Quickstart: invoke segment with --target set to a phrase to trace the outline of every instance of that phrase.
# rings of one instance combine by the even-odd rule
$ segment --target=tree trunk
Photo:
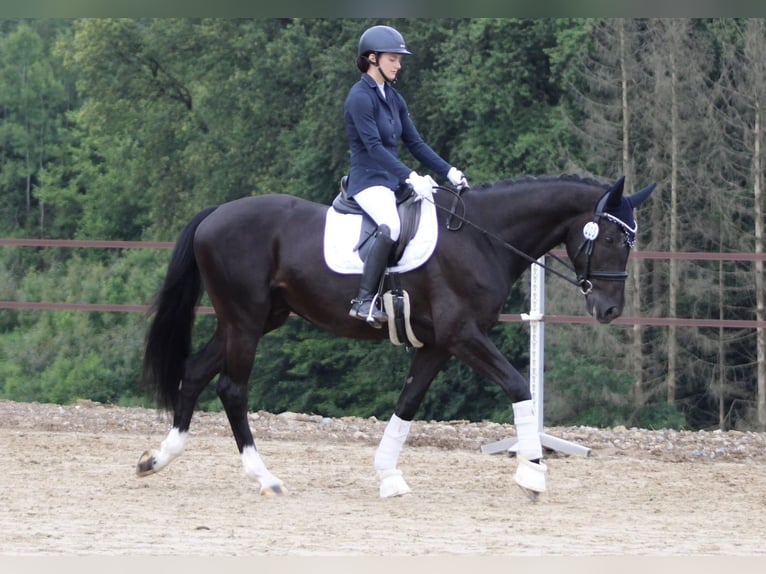
[[[755,254],[763,254],[763,228],[762,189],[763,181],[761,155],[760,151],[762,134],[762,112],[759,98],[756,97],[753,136],[754,140],[753,153],[753,177],[755,228]],[[760,431],[766,430],[766,332],[760,327],[757,331],[757,411],[758,427]],[[766,316],[764,305],[764,266],[763,261],[759,260],[755,264],[756,304],[756,317],[757,321],[763,321]]]
[[[678,114],[678,78],[676,56],[672,48],[669,55],[671,82],[671,157],[670,192],[671,196],[670,215],[670,241],[669,248],[670,252],[678,252],[678,209],[677,204],[678,158],[679,154],[678,143],[678,131],[679,127]],[[677,327],[671,324],[668,334],[668,363],[667,386],[667,402],[672,405],[676,400],[676,382],[677,378],[678,350]],[[679,281],[677,260],[671,259],[669,263],[669,276],[668,280],[669,294],[669,317],[677,317],[677,294]]]
[[[624,19],[620,19],[618,26],[620,56],[622,127],[622,162],[623,170],[628,186],[632,186],[633,177],[631,171],[629,142],[630,144],[630,111],[628,103],[628,71],[625,24]],[[643,378],[643,368],[642,353],[643,345],[641,325],[634,325],[632,331],[632,354],[634,378],[634,386],[633,391],[635,403],[639,408],[645,402],[645,392]],[[631,261],[631,275],[633,287],[633,308],[631,312],[633,316],[641,316],[640,261],[634,257]],[[625,193],[630,194],[631,190],[626,188]]]
[[[718,391],[717,395],[718,403],[718,411],[719,429],[722,431],[726,430],[725,404],[726,392],[726,381],[725,372],[726,356],[724,340],[724,330],[721,326],[718,330],[718,339],[717,343],[718,349],[717,379]],[[718,298],[719,320],[724,320],[724,314],[725,296],[724,291],[724,262],[719,260],[718,269]]]
[[[754,250],[756,254],[763,254],[763,169],[761,150],[763,135],[763,98],[762,94],[763,84],[766,79],[764,72],[763,59],[766,52],[763,41],[764,27],[763,21],[759,19],[748,19],[745,52],[748,60],[753,63],[751,70],[751,92],[753,112],[753,123],[752,134],[753,140],[751,164],[754,206]],[[756,338],[757,378],[756,408],[757,412],[757,428],[762,431],[766,430],[766,332],[759,327]],[[756,261],[755,270],[756,320],[763,321],[766,314],[764,303],[764,261]]]

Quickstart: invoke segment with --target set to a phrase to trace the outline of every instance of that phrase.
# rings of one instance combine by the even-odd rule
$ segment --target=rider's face
[[[378,63],[381,71],[385,78],[391,81],[395,80],[402,66],[402,54],[386,53],[380,53]],[[374,54],[370,56],[370,60],[374,62],[375,55]]]

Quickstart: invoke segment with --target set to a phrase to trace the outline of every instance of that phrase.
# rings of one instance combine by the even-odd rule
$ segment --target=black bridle
[[[577,283],[584,296],[591,292],[593,287],[591,279],[597,279],[609,281],[626,281],[628,276],[627,271],[591,271],[591,258],[596,239],[586,239],[581,245],[574,257],[575,260],[581,253],[585,253],[585,264],[583,273],[577,274]],[[571,266],[567,266],[574,271]]]
[[[583,252],[585,256],[585,264],[583,273],[577,275],[577,279],[581,292],[585,295],[589,294],[593,287],[591,278],[609,281],[626,281],[628,276],[627,271],[591,271],[591,259],[596,239],[600,233],[600,225],[603,218],[621,227],[626,237],[626,241],[629,248],[634,247],[637,228],[637,223],[633,227],[606,211],[607,196],[604,196],[595,207],[593,220],[583,227],[584,240],[574,257],[573,262]]]
[[[462,192],[468,188],[463,188],[455,190],[441,186],[437,186],[433,189],[446,191],[454,196],[454,200],[450,209],[445,208],[432,201],[436,207],[448,213],[447,229],[451,231],[458,231],[464,223],[470,226],[499,243],[531,263],[537,265],[579,288],[583,295],[588,295],[593,289],[592,279],[611,281],[626,281],[628,277],[627,271],[591,271],[591,259],[596,239],[599,235],[601,220],[605,219],[620,226],[625,234],[629,248],[634,247],[637,228],[637,224],[632,228],[626,223],[606,211],[607,196],[603,197],[595,207],[593,219],[582,228],[585,239],[572,259],[573,263],[581,254],[585,254],[585,265],[582,273],[578,273],[574,267],[562,259],[551,253],[547,254],[576,275],[576,279],[571,278],[546,265],[510,244],[495,234],[475,224],[456,212],[458,204],[462,205]],[[460,223],[452,228],[452,218],[458,219]]]

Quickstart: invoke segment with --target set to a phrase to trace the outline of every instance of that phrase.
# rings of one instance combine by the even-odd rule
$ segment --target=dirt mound
[[[742,432],[653,430],[619,427],[605,429],[579,426],[545,428],[548,434],[591,448],[594,454],[645,457],[655,460],[688,461],[706,460],[749,461],[766,462],[766,433]],[[122,408],[84,400],[70,406],[0,401],[0,428],[44,430],[54,432],[125,433],[142,434],[167,433],[171,424],[170,416],[160,411],[140,408]],[[259,411],[249,415],[250,421],[257,443],[261,440],[307,441],[316,444],[352,444],[377,445],[387,422],[372,418],[347,417],[331,418],[315,415],[287,412],[276,414]],[[406,445],[477,451],[484,445],[515,436],[514,425],[486,422],[448,421],[419,421],[415,420]],[[191,430],[193,435],[233,437],[224,413],[197,412],[194,417]]]

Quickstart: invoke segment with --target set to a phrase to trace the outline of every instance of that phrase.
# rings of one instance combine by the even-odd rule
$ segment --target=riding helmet
[[[383,25],[379,25],[368,28],[361,36],[359,42],[358,55],[363,56],[370,53],[384,53],[411,54],[407,49],[403,36],[395,29],[391,27]]]

